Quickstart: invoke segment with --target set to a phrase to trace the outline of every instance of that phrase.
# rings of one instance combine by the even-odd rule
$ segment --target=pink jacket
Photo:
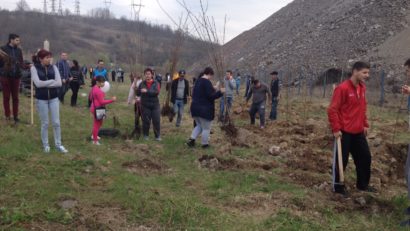
[[[90,110],[93,114],[95,109],[95,108],[104,106],[108,104],[113,103],[113,100],[107,100],[103,98],[105,98],[105,94],[97,85],[92,88],[92,89],[89,96],[92,102],[91,105]]]

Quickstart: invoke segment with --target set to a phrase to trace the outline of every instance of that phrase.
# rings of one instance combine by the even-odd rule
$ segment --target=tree
[[[19,0],[16,4],[16,11],[30,11],[30,7],[26,1],[27,0]]]

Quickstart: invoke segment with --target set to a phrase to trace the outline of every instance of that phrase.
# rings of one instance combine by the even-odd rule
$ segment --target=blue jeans
[[[221,98],[220,103],[220,113],[219,115],[221,119],[224,117],[224,111],[225,107],[224,102],[225,101],[224,98]],[[226,97],[227,107],[228,112],[231,109],[233,100],[233,97]]]
[[[175,100],[175,102],[173,106],[174,113],[177,115],[176,126],[179,127],[181,123],[182,117],[184,110],[184,100]]]
[[[249,112],[251,120],[251,124],[254,125],[255,123],[255,119],[256,113],[259,113],[260,121],[260,126],[264,126],[265,124],[265,101],[263,101],[259,103],[254,103],[252,104],[250,109]]]
[[[276,120],[277,118],[277,110],[278,100],[275,96],[272,100],[272,106],[270,115],[270,119],[272,120]]]
[[[51,114],[51,122],[53,127],[54,137],[55,144],[57,147],[62,145],[61,142],[61,132],[59,114],[59,101],[58,97],[50,100],[36,100],[36,104],[41,123],[41,138],[43,146],[44,147],[49,147],[48,136],[49,114]]]
[[[236,91],[237,95],[239,95],[239,91],[241,83],[240,82],[236,82]]]
[[[209,139],[212,121],[199,117],[194,117],[194,118],[196,125],[191,135],[191,139],[196,140],[199,135],[203,136],[202,137],[202,145],[205,145],[209,143]]]

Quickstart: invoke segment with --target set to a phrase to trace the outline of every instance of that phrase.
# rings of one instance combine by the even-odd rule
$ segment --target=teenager
[[[265,122],[265,111],[267,95],[270,99],[271,98],[271,94],[269,89],[268,86],[262,83],[258,80],[254,80],[254,83],[246,99],[247,103],[252,96],[252,104],[249,112],[252,126],[253,125],[255,124],[255,119],[256,113],[259,113],[260,121],[260,128],[264,130]]]
[[[187,104],[190,90],[189,83],[187,79],[185,79],[185,70],[180,70],[179,73],[179,78],[175,80],[172,81],[171,88],[171,102],[173,103],[173,107],[174,111],[177,116],[176,125],[176,127],[180,127],[184,110],[184,106]]]
[[[219,117],[220,115],[220,121],[224,121],[225,115],[225,114],[229,113],[233,103],[233,99],[235,88],[236,83],[233,77],[233,74],[231,70],[227,70],[226,72],[226,76],[224,80],[224,84],[226,91],[223,98],[220,101],[220,112]],[[225,112],[225,100],[226,102],[226,107],[227,107]]]
[[[69,84],[72,91],[71,102],[71,106],[74,107],[77,105],[78,92],[80,88],[80,86],[84,85],[84,77],[77,60],[73,60],[73,64],[71,68],[70,69],[70,74],[72,77],[72,79]]]
[[[269,74],[273,77],[272,78],[270,88],[270,89],[272,96],[270,118],[269,116],[270,120],[276,120],[277,118],[277,109],[279,98],[279,85],[278,72],[274,71]]]
[[[103,76],[105,81],[109,81],[108,77],[108,73],[104,66],[104,61],[100,59],[97,63],[97,67],[94,69],[93,70],[93,77],[102,76]]]
[[[65,95],[68,90],[70,86],[70,81],[72,81],[72,77],[70,71],[70,67],[68,61],[68,54],[64,52],[63,51],[60,55],[60,59],[56,64],[58,68],[62,81],[62,85],[60,89],[59,96],[60,102],[64,104],[64,99]]]

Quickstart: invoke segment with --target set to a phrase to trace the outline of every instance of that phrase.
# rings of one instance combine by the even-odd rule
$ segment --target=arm
[[[268,96],[268,100],[271,101],[272,99],[272,95],[268,87],[266,85],[266,91]]]
[[[248,102],[249,101],[253,94],[253,89],[252,86],[249,90],[248,97],[247,95],[246,102]]]
[[[227,82],[229,82],[229,85],[231,89],[235,89],[235,81],[233,78]]]
[[[128,97],[128,104],[131,104],[133,99],[135,98],[135,84],[136,80],[135,79],[131,85]]]
[[[44,81],[40,80],[36,69],[33,65],[30,69],[31,75],[32,80],[34,84],[37,88],[46,88],[53,84],[56,81],[54,80],[48,80]]]
[[[214,87],[213,87],[211,82],[209,81],[208,81],[205,89],[205,93],[207,98],[212,101],[217,99],[221,97],[223,96],[221,95],[223,95],[221,91],[215,91]]]
[[[328,115],[328,119],[332,129],[333,133],[337,133],[340,132],[341,128],[342,128],[340,114],[340,110],[343,103],[343,93],[341,88],[337,87],[334,92],[331,103],[329,106],[327,111]]]
[[[57,67],[53,65],[53,67],[55,74],[55,80],[49,87],[55,88],[60,87],[62,86],[62,82],[60,74],[58,71]]]
[[[94,93],[95,100],[97,100],[101,106],[106,106],[104,105],[110,104],[114,102],[113,100],[108,100],[104,99],[104,93],[101,91],[96,91],[98,92]]]
[[[157,89],[153,89],[153,90],[150,89],[146,92],[147,96],[158,96],[160,92],[160,86],[159,82],[155,83],[157,84]]]

